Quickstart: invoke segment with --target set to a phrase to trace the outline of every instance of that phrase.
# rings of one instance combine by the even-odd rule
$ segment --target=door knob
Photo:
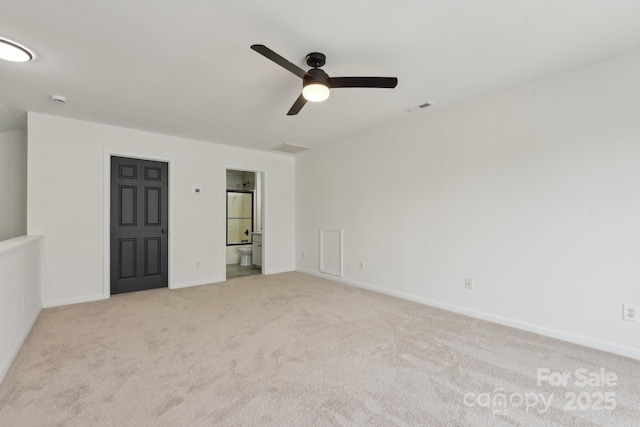
[[[161,232],[163,234],[167,234],[168,232],[168,230],[166,229],[162,229]]]

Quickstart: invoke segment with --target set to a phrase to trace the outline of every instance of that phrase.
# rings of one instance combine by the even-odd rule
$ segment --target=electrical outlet
[[[638,306],[627,304],[623,304],[623,320],[625,320],[635,322],[639,322],[639,317]]]
[[[474,289],[473,288],[473,280],[469,278],[465,278],[465,289],[470,290]]]
[[[200,261],[196,261],[195,265],[197,269],[198,268],[200,267]]]
[[[359,269],[362,271],[366,270],[365,269],[365,262],[363,261],[359,261]]]

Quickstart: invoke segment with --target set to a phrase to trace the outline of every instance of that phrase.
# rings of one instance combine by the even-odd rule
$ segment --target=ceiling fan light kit
[[[304,86],[302,93],[305,99],[310,102],[322,102],[329,98],[330,94],[329,88],[325,85],[321,83],[314,83],[312,82]]]
[[[252,49],[299,77],[303,80],[303,87],[302,92],[289,111],[286,115],[296,115],[300,111],[307,101],[312,102],[321,102],[326,100],[330,94],[330,89],[335,88],[347,88],[351,87],[372,88],[395,88],[398,81],[396,77],[344,77],[332,78],[320,68],[326,63],[326,56],[318,52],[313,52],[307,55],[306,61],[308,66],[313,67],[306,72],[265,46],[257,44],[250,47]]]
[[[303,88],[302,93],[305,99],[310,102],[322,102],[329,98],[330,94],[329,83],[329,76],[322,70],[316,67],[324,65],[325,61],[325,56],[320,53],[312,53],[307,56],[307,64],[316,68],[310,69],[303,78]]]

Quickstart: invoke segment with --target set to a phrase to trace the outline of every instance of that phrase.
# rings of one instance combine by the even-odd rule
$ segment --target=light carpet
[[[108,300],[43,310],[32,331],[0,387],[0,426],[290,426],[323,425],[534,426],[640,426],[640,362],[349,286],[295,272],[269,276],[251,276],[222,283],[177,290],[162,289],[114,296]],[[544,369],[548,379],[570,374],[566,385],[537,384],[537,369]],[[608,384],[579,386],[583,374],[600,375],[604,369]],[[618,377],[612,386],[611,373]]]

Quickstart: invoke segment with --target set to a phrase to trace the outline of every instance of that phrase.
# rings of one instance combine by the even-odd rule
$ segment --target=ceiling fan
[[[321,102],[327,99],[330,93],[330,89],[355,87],[364,88],[395,88],[399,79],[392,77],[329,77],[320,67],[324,66],[326,61],[326,56],[318,52],[313,52],[307,55],[306,60],[307,64],[312,68],[306,72],[262,44],[251,45],[252,49],[299,77],[303,80],[303,88],[302,92],[286,115],[297,115],[307,101],[314,102]]]

